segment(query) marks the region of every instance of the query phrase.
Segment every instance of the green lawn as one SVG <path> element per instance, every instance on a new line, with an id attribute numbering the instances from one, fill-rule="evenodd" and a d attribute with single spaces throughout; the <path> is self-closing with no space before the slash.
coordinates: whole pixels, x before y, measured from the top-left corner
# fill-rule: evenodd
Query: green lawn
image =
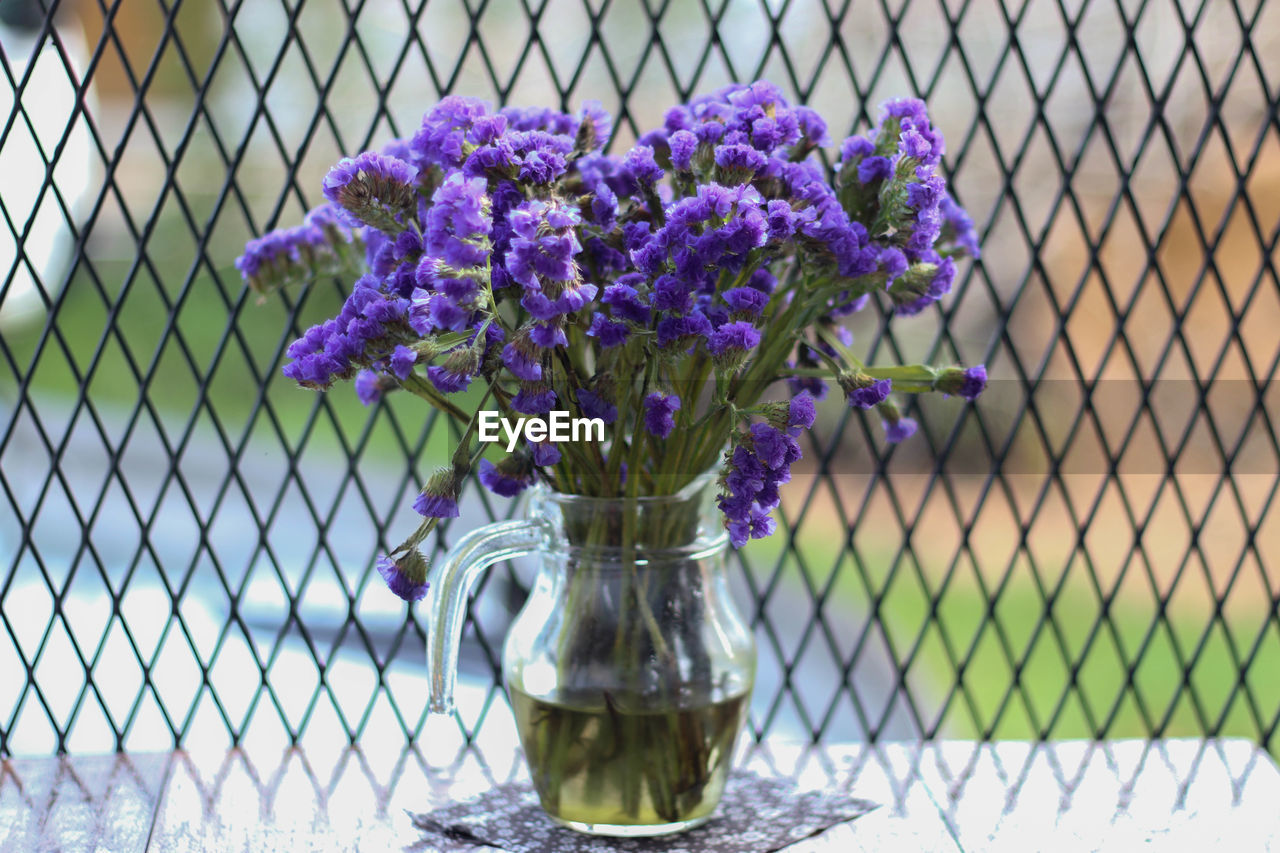
<path id="1" fill-rule="evenodd" d="M 239 276 L 232 264 L 237 250 L 225 247 L 209 256 L 227 259 L 215 279 L 203 265 L 191 277 L 191 256 L 155 248 L 191 241 L 184 225 L 165 219 L 150 242 L 153 266 L 136 265 L 130 260 L 96 260 L 92 271 L 78 269 L 58 307 L 54 333 L 44 340 L 43 322 L 4 331 L 4 343 L 20 380 L 29 376 L 30 393 L 39 409 L 41 400 L 70 404 L 82 391 L 100 412 L 124 414 L 145 397 L 168 425 L 178 429 L 195 414 L 198 427 L 207 432 L 216 424 L 234 446 L 251 430 L 254 438 L 279 447 L 277 430 L 288 448 L 325 456 L 357 445 L 366 429 L 372 430 L 360 454 L 393 462 L 404 459 L 395 435 L 398 431 L 413 448 L 422 438 L 428 407 L 407 395 L 390 395 L 382 413 L 370 422 L 370 411 L 361 405 L 348 385 L 323 395 L 299 389 L 279 373 L 280 351 L 303 329 L 337 312 L 345 293 L 336 283 L 323 283 L 306 292 L 259 300 L 242 292 Z M 443 460 L 451 441 L 447 430 L 433 429 L 422 459 Z"/>
<path id="2" fill-rule="evenodd" d="M 905 556 L 889 579 L 895 544 L 886 540 L 883 550 L 862 556 L 867 583 L 879 594 L 883 635 L 873 627 L 871 644 L 885 643 L 900 665 L 910 659 L 906 678 L 925 726 L 947 737 L 1066 738 L 1222 735 L 1269 741 L 1271 752 L 1280 754 L 1280 740 L 1270 732 L 1280 708 L 1280 632 L 1264 601 L 1232 594 L 1222 622 L 1213 618 L 1213 597 L 1192 575 L 1185 576 L 1165 607 L 1166 619 L 1156 620 L 1155 596 L 1145 592 L 1134 564 L 1105 615 L 1080 560 L 1068 567 L 1065 584 L 1047 605 L 1025 556 L 1019 556 L 987 619 L 994 582 L 986 590 L 963 559 L 943 589 L 944 566 L 925 565 L 922 572 Z M 802 532 L 795 554 L 785 557 L 784 582 L 795 586 L 807 582 L 819 590 L 832 583 L 823 613 L 829 621 L 852 615 L 860 630 L 869 611 L 868 596 L 852 554 L 838 552 L 839 542 Z M 781 538 L 752 545 L 748 557 L 753 565 L 772 566 L 782 554 Z M 1249 690 L 1237 689 L 1242 662 L 1251 658 L 1243 683 Z"/>

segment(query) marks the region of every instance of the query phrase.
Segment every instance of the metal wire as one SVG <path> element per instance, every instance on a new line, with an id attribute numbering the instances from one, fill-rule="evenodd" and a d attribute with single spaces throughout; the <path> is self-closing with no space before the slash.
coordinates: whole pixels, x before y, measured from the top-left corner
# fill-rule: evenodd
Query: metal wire
<path id="1" fill-rule="evenodd" d="M 0 172 L 0 336 L 0 507 L 0 624 L 0 754 L 173 745 L 216 736 L 236 743 L 268 731 L 298 743 L 317 730 L 355 741 L 374 731 L 424 736 L 420 616 L 394 606 L 371 571 L 374 555 L 410 521 L 404 510 L 448 426 L 397 400 L 364 411 L 346 396 L 301 397 L 278 375 L 285 344 L 340 299 L 340 282 L 254 306 L 230 264 L 246 237 L 291 221 L 318 198 L 318 177 L 334 158 L 412 131 L 422 110 L 449 91 L 569 107 L 602 96 L 621 128 L 615 147 L 662 118 L 657 109 L 727 81 L 767 76 L 832 117 L 833 135 L 867 126 L 881 98 L 912 93 L 928 100 L 951 145 L 944 165 L 984 236 L 984 252 L 936 314 L 890 326 L 871 310 L 853 328 L 875 357 L 988 363 L 996 379 L 982 403 L 921 402 L 922 435 L 912 447 L 886 448 L 877 427 L 830 400 L 785 502 L 775 541 L 740 553 L 742 595 L 752 601 L 763 663 L 751 721 L 756 736 L 783 731 L 810 739 L 1241 734 L 1277 751 L 1280 567 L 1274 564 L 1278 443 L 1268 394 L 1277 359 L 1280 138 L 1280 11 L 1274 3 L 1048 0 L 1019 3 L 755 0 L 473 0 L 96 2 L 46 4 L 2 31 Z M 502 633 L 529 580 L 524 567 L 490 576 L 467 632 L 473 684 L 451 735 L 467 740 L 506 724 L 498 664 Z M 513 511 L 477 490 L 467 493 L 467 526 Z M 49 221 L 67 242 L 45 245 Z"/>

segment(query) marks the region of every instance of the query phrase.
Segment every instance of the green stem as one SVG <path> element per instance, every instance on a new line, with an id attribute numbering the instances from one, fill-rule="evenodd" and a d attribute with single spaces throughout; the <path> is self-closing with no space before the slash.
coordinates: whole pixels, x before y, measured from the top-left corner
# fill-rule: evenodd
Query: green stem
<path id="1" fill-rule="evenodd" d="M 428 381 L 416 373 L 411 373 L 409 377 L 399 383 L 402 388 L 425 400 L 439 410 L 464 423 L 468 421 L 468 415 L 455 404 L 448 400 Z"/>
<path id="2" fill-rule="evenodd" d="M 471 457 L 467 449 L 471 439 L 478 428 L 479 415 L 485 404 L 493 393 L 495 383 L 489 383 L 486 387 L 485 392 L 472 415 L 459 439 L 459 443 L 453 455 L 453 462 L 455 469 L 459 469 L 462 463 L 466 462 L 466 467 L 461 469 L 463 472 L 471 470 L 471 463 L 465 461 Z"/>

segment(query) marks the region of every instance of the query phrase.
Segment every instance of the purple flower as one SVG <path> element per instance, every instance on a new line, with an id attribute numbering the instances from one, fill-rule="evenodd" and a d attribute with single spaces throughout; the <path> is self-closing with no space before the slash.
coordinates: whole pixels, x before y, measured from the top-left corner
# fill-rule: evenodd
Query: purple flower
<path id="1" fill-rule="evenodd" d="M 540 355 L 526 336 L 518 336 L 514 341 L 504 347 L 502 355 L 503 362 L 513 375 L 519 379 L 529 381 L 536 381 L 541 379 L 543 375 Z"/>
<path id="2" fill-rule="evenodd" d="M 432 289 L 414 288 L 409 304 L 408 321 L 410 326 L 421 335 L 427 335 L 439 330 L 462 331 L 470 327 L 479 289 L 470 278 L 456 279 L 437 279 L 428 283 Z M 425 266 L 430 266 L 432 259 L 425 257 L 419 271 Z"/>
<path id="3" fill-rule="evenodd" d="M 663 275 L 654 283 L 652 298 L 652 305 L 654 309 L 681 314 L 687 313 L 693 306 L 693 297 L 689 284 L 671 275 Z"/>
<path id="4" fill-rule="evenodd" d="M 625 323 L 618 322 L 611 320 L 602 314 L 597 314 L 592 319 L 587 335 L 598 340 L 603 348 L 608 349 L 622 344 L 630 337 L 630 330 Z"/>
<path id="5" fill-rule="evenodd" d="M 529 338 L 532 343 L 544 349 L 568 346 L 568 339 L 562 327 L 557 323 L 535 323 L 529 327 Z"/>
<path id="6" fill-rule="evenodd" d="M 652 237 L 650 230 L 651 224 L 645 220 L 638 222 L 630 222 L 623 225 L 623 246 L 627 252 L 634 252 L 648 244 Z"/>
<path id="7" fill-rule="evenodd" d="M 893 247 L 886 247 L 880 251 L 878 259 L 879 267 L 887 275 L 886 288 L 890 286 L 900 276 L 907 271 L 909 265 L 907 257 L 901 250 Z"/>
<path id="8" fill-rule="evenodd" d="M 412 372 L 417 359 L 416 353 L 408 347 L 401 345 L 397 345 L 390 359 L 390 370 L 398 379 L 405 380 Z"/>
<path id="9" fill-rule="evenodd" d="M 494 143 L 506 132 L 508 125 L 508 116 L 500 115 L 482 115 L 475 117 L 467 134 L 468 141 L 475 145 L 480 146 L 490 145 Z"/>
<path id="10" fill-rule="evenodd" d="M 793 397 L 790 401 L 788 423 L 791 428 L 804 429 L 810 428 L 816 420 L 816 406 L 813 396 L 805 391 Z"/>
<path id="11" fill-rule="evenodd" d="M 425 225 L 426 248 L 428 252 L 443 259 L 444 263 L 456 270 L 484 266 L 488 257 L 488 248 L 484 239 L 491 233 L 492 219 L 488 212 L 487 184 L 483 178 L 465 179 L 461 173 L 455 172 L 449 175 L 433 195 Z"/>
<path id="12" fill-rule="evenodd" d="M 410 306 L 409 300 L 397 297 L 374 299 L 365 304 L 362 310 L 366 317 L 382 324 L 388 324 L 407 319 L 407 313 Z"/>
<path id="13" fill-rule="evenodd" d="M 962 249 L 971 257 L 976 259 L 980 257 L 980 250 L 977 233 L 972 220 L 968 213 L 948 195 L 944 195 L 939 205 L 939 210 L 943 218 L 943 237 Z"/>
<path id="14" fill-rule="evenodd" d="M 697 149 L 699 142 L 697 136 L 688 130 L 678 130 L 670 135 L 668 142 L 670 150 L 670 157 L 673 167 L 679 171 L 689 171 L 692 167 L 692 159 Z"/>
<path id="15" fill-rule="evenodd" d="M 725 524 L 734 547 L 742 547 L 750 539 L 767 537 L 774 531 L 774 524 L 768 513 L 781 502 L 778 486 L 790 480 L 790 465 L 801 457 L 800 448 L 791 436 L 768 423 L 752 424 L 749 437 L 736 442 L 728 461 L 722 481 L 724 490 L 716 501 L 725 517 Z"/>
<path id="16" fill-rule="evenodd" d="M 971 401 L 976 400 L 985 388 L 988 380 L 986 369 L 982 364 L 966 369 L 958 368 L 949 368 L 943 371 L 933 386 L 947 396 L 956 395 Z"/>
<path id="17" fill-rule="evenodd" d="M 523 385 L 511 401 L 511 406 L 515 411 L 529 415 L 537 415 L 547 413 L 553 409 L 557 401 L 556 394 L 553 389 L 535 386 Z"/>
<path id="18" fill-rule="evenodd" d="M 478 468 L 478 477 L 481 483 L 492 492 L 502 497 L 513 498 L 533 483 L 532 468 L 515 457 L 506 457 L 497 465 L 486 459 L 481 459 Z"/>
<path id="19" fill-rule="evenodd" d="M 645 397 L 644 404 L 644 423 L 647 431 L 658 438 L 666 439 L 675 428 L 674 413 L 682 408 L 681 399 L 675 395 L 665 395 L 659 392 L 652 392 Z"/>
<path id="20" fill-rule="evenodd" d="M 588 236 L 584 243 L 584 250 L 588 258 L 587 265 L 592 266 L 602 275 L 625 270 L 628 266 L 627 257 L 620 251 L 605 243 L 602 239 L 592 236 Z"/>
<path id="21" fill-rule="evenodd" d="M 755 174 L 763 169 L 766 163 L 766 156 L 755 148 L 745 144 L 727 144 L 715 148 L 715 160 L 718 175 L 724 178 L 725 183 L 740 183 L 750 180 Z"/>
<path id="22" fill-rule="evenodd" d="M 783 97 L 780 89 L 773 83 L 763 80 L 758 80 L 748 84 L 733 84 L 722 90 L 723 96 L 727 101 L 740 109 L 753 106 L 766 107 L 786 106 L 786 102 Z M 762 109 L 762 114 L 766 114 Z"/>
<path id="23" fill-rule="evenodd" d="M 726 131 L 725 126 L 721 123 L 712 121 L 697 126 L 693 131 L 701 144 L 712 146 L 724 138 Z"/>
<path id="24" fill-rule="evenodd" d="M 620 156 L 603 154 L 614 124 L 599 102 L 587 102 L 575 115 L 538 107 L 493 109 L 479 100 L 450 97 L 431 110 L 415 137 L 337 164 L 324 181 L 328 203 L 298 229 L 267 235 L 249 245 L 236 266 L 255 290 L 341 274 L 363 259 L 372 273 L 357 282 L 340 313 L 290 344 L 286 375 L 311 388 L 328 388 L 336 379 L 355 379 L 357 397 L 369 405 L 419 371 L 444 394 L 466 390 L 474 378 L 518 383 L 499 397 L 521 414 L 542 414 L 561 404 L 617 425 L 620 344 L 661 365 L 705 351 L 721 378 L 760 352 L 766 323 L 784 316 L 830 324 L 869 301 L 870 280 L 880 281 L 897 314 L 915 314 L 951 290 L 959 256 L 978 252 L 974 223 L 950 196 L 939 167 L 944 145 L 920 100 L 889 101 L 873 133 L 843 140 L 838 178 L 834 182 L 814 149 L 831 141 L 818 113 L 788 104 L 777 87 L 762 81 L 727 86 L 668 111 L 663 123 Z M 786 377 L 794 398 L 751 408 L 763 422 L 736 427 L 718 501 L 735 547 L 772 532 L 781 489 L 800 454 L 799 433 L 813 425 L 825 386 L 817 377 Z M 477 473 L 489 489 L 511 496 L 526 488 L 545 466 L 563 464 L 558 445 L 530 442 L 497 464 L 482 462 Z M 891 381 L 851 372 L 839 378 L 851 406 L 880 409 L 889 441 L 901 440 L 917 428 L 889 399 Z M 658 442 L 671 438 L 683 402 L 659 376 L 634 416 Z M 414 502 L 416 511 L 435 518 L 456 516 L 459 483 L 433 478 Z M 934 389 L 973 400 L 987 383 L 985 367 L 935 371 Z M 571 340 L 589 353 L 572 361 L 587 370 L 588 388 L 556 392 L 551 381 Z M 814 286 L 789 286 L 771 306 L 778 284 L 770 271 L 795 263 Z M 380 569 L 391 584 L 414 590 L 403 565 L 387 559 Z M 799 368 L 817 368 L 820 343 L 801 345 L 793 356 Z M 523 322 L 508 346 L 492 312 L 500 308 L 507 321 Z"/>
<path id="25" fill-rule="evenodd" d="M 423 246 L 421 238 L 415 231 L 407 230 L 400 233 L 396 238 L 393 245 L 393 251 L 396 258 L 413 261 L 421 254 Z"/>
<path id="26" fill-rule="evenodd" d="M 377 289 L 377 279 L 372 276 L 363 276 L 356 284 L 337 317 L 311 328 L 299 339 L 290 344 L 286 352 L 294 361 L 283 369 L 284 375 L 307 387 L 318 389 L 328 388 L 334 380 L 352 378 L 358 367 L 367 366 L 369 360 L 380 358 L 386 350 L 388 328 L 382 323 L 365 315 L 365 310 L 371 306 L 382 306 L 387 300 Z"/>
<path id="27" fill-rule="evenodd" d="M 591 207 L 592 217 L 596 224 L 604 231 L 613 231 L 617 223 L 616 219 L 618 211 L 618 199 L 614 192 L 608 185 L 601 183 L 596 189 L 591 201 Z"/>
<path id="28" fill-rule="evenodd" d="M 881 156 L 871 156 L 864 159 L 858 164 L 857 171 L 859 182 L 866 184 L 886 180 L 892 175 L 892 166 L 888 158 Z"/>
<path id="29" fill-rule="evenodd" d="M 931 142 L 918 132 L 912 129 L 906 129 L 900 135 L 899 147 L 903 156 L 919 161 L 923 161 L 931 156 L 932 148 Z"/>
<path id="30" fill-rule="evenodd" d="M 381 399 L 383 390 L 380 385 L 378 376 L 374 371 L 364 370 L 356 375 L 354 382 L 355 392 L 361 403 L 366 406 L 372 405 Z"/>
<path id="31" fill-rule="evenodd" d="M 756 118 L 751 124 L 750 133 L 750 141 L 752 146 L 762 152 L 771 151 L 786 143 L 788 128 L 771 118 Z"/>
<path id="32" fill-rule="evenodd" d="M 297 261 L 297 250 L 291 235 L 285 231 L 274 231 L 246 243 L 244 254 L 236 260 L 235 265 L 240 272 L 245 283 L 257 290 L 262 291 L 268 289 L 267 285 L 257 283 L 259 272 L 278 262 L 281 267 Z"/>
<path id="33" fill-rule="evenodd" d="M 663 129 L 655 129 L 644 133 L 637 138 L 637 144 L 641 145 L 654 149 L 655 153 L 662 151 L 669 150 L 669 147 L 667 139 L 668 135 L 667 131 Z"/>
<path id="34" fill-rule="evenodd" d="M 929 246 L 940 230 L 942 222 L 941 214 L 938 209 L 942 199 L 946 197 L 946 186 L 944 178 L 937 175 L 929 175 L 925 179 L 907 183 L 907 205 L 916 212 L 916 228 L 925 227 L 931 229 Z"/>
<path id="35" fill-rule="evenodd" d="M 768 270 L 762 268 L 756 270 L 748 280 L 747 286 L 767 294 L 771 294 L 776 288 L 777 280 Z"/>
<path id="36" fill-rule="evenodd" d="M 914 419 L 904 416 L 900 416 L 895 419 L 882 419 L 882 427 L 885 433 L 886 441 L 896 444 L 910 437 L 916 432 L 918 424 Z"/>
<path id="37" fill-rule="evenodd" d="M 576 209 L 554 206 L 535 200 L 522 203 L 507 216 L 513 233 L 504 266 L 513 280 L 528 289 L 540 289 L 540 279 L 553 282 L 573 281 L 577 276 L 577 267 L 573 257 L 583 249 L 572 228 L 580 222 Z"/>
<path id="38" fill-rule="evenodd" d="M 724 291 L 722 296 L 730 311 L 734 314 L 750 318 L 758 318 L 763 312 L 769 301 L 769 294 L 753 287 L 738 287 Z"/>
<path id="39" fill-rule="evenodd" d="M 561 453 L 554 443 L 547 441 L 542 442 L 528 442 L 534 465 L 542 467 L 555 465 L 559 463 L 562 457 Z"/>
<path id="40" fill-rule="evenodd" d="M 597 99 L 584 102 L 579 114 L 580 125 L 577 134 L 577 147 L 585 152 L 603 149 L 608 143 L 612 135 L 613 127 L 612 118 Z"/>
<path id="41" fill-rule="evenodd" d="M 684 317 L 665 317 L 658 322 L 656 340 L 659 347 L 665 347 L 669 345 L 687 343 L 693 336 L 705 336 L 711 332 L 711 325 L 706 316 L 696 312 Z"/>
<path id="42" fill-rule="evenodd" d="M 414 186 L 417 171 L 412 165 L 396 158 L 374 152 L 365 152 L 354 158 L 344 158 L 329 171 L 323 182 L 323 192 L 327 199 L 344 210 L 350 225 L 368 225 L 385 232 L 396 233 L 405 228 L 405 220 L 415 213 L 417 197 Z"/>
<path id="43" fill-rule="evenodd" d="M 463 147 L 467 140 L 468 131 L 474 124 L 490 114 L 490 106 L 480 99 L 452 95 L 444 98 L 424 117 L 423 124 L 410 143 L 410 147 L 421 165 L 436 165 L 446 168 L 455 168 L 461 166 L 463 161 Z"/>
<path id="44" fill-rule="evenodd" d="M 985 366 L 978 365 L 965 371 L 965 380 L 958 393 L 962 397 L 971 401 L 976 399 L 986 387 L 988 378 Z"/>
<path id="45" fill-rule="evenodd" d="M 513 159 L 517 169 L 517 176 L 520 181 L 541 185 L 550 184 L 562 176 L 567 169 L 567 156 L 573 147 L 572 140 L 539 131 L 529 131 L 510 135 L 507 140 L 511 143 Z"/>
<path id="46" fill-rule="evenodd" d="M 831 140 L 825 120 L 813 109 L 803 106 L 796 106 L 794 112 L 802 133 L 810 145 L 814 147 L 825 147 L 831 144 Z"/>
<path id="47" fill-rule="evenodd" d="M 491 178 L 496 180 L 509 179 L 515 176 L 518 171 L 514 153 L 509 140 L 498 139 L 490 144 L 478 147 L 468 156 L 463 166 L 461 174 L 469 178 L 484 180 Z"/>
<path id="48" fill-rule="evenodd" d="M 427 376 L 434 386 L 443 393 L 454 393 L 466 390 L 473 378 L 471 374 L 459 372 L 450 369 L 448 365 L 443 366 L 431 366 L 427 368 Z"/>
<path id="49" fill-rule="evenodd" d="M 414 550 L 394 560 L 384 555 L 378 557 L 376 564 L 376 569 L 393 593 L 407 602 L 420 601 L 425 595 L 429 585 L 426 578 L 427 570 L 427 563 L 420 553 Z"/>
<path id="50" fill-rule="evenodd" d="M 840 148 L 841 162 L 846 163 L 864 158 L 873 154 L 875 149 L 874 143 L 869 139 L 863 136 L 850 136 L 844 140 Z"/>
<path id="51" fill-rule="evenodd" d="M 896 119 L 900 128 L 898 142 L 900 153 L 920 161 L 927 168 L 935 167 L 940 161 L 945 149 L 943 136 L 931 126 L 925 104 L 918 99 L 905 98 L 887 101 L 882 108 L 881 128 Z"/>
<path id="52" fill-rule="evenodd" d="M 956 274 L 956 268 L 954 260 L 948 256 L 940 260 L 932 276 L 926 279 L 918 275 L 912 275 L 916 268 L 899 277 L 889 291 L 889 296 L 893 300 L 895 314 L 908 316 L 917 314 L 925 308 L 936 302 L 950 291 Z"/>
<path id="53" fill-rule="evenodd" d="M 792 437 L 765 423 L 754 423 L 750 428 L 753 447 L 757 457 L 765 467 L 772 471 L 777 471 L 789 465 L 800 458 L 801 452 L 799 446 Z"/>
<path id="54" fill-rule="evenodd" d="M 521 299 L 521 305 L 535 320 L 550 321 L 581 310 L 594 298 L 597 292 L 596 285 L 570 282 L 559 288 L 559 295 L 554 299 L 549 298 L 541 289 L 529 288 Z"/>
<path id="55" fill-rule="evenodd" d="M 445 496 L 433 495 L 423 492 L 418 495 L 413 505 L 414 510 L 424 517 L 441 518 L 450 518 L 459 516 L 459 509 L 455 499 Z"/>
<path id="56" fill-rule="evenodd" d="M 730 460 L 725 477 L 725 484 L 733 495 L 753 500 L 755 495 L 763 488 L 766 480 L 770 475 L 769 471 L 751 451 L 746 445 L 738 444 L 730 455 Z"/>
<path id="57" fill-rule="evenodd" d="M 460 516 L 457 502 L 458 480 L 451 468 L 441 468 L 435 472 L 414 501 L 413 508 L 420 515 L 430 518 L 452 518 Z"/>
<path id="58" fill-rule="evenodd" d="M 623 159 L 620 177 L 621 177 L 625 194 L 632 195 L 650 190 L 665 174 L 655 160 L 653 148 L 645 145 L 637 145 L 628 151 Z"/>
<path id="59" fill-rule="evenodd" d="M 864 374 L 857 374 L 851 377 L 841 379 L 841 384 L 844 389 L 849 406 L 853 408 L 869 409 L 882 403 L 888 396 L 892 389 L 892 382 L 888 379 L 875 380 Z"/>
<path id="60" fill-rule="evenodd" d="M 508 118 L 513 129 L 519 131 L 543 131 L 551 134 L 564 135 L 573 133 L 580 123 L 572 116 L 549 108 L 532 106 L 526 107 L 508 106 L 501 109 L 501 114 Z"/>
<path id="61" fill-rule="evenodd" d="M 771 241 L 782 242 L 789 241 L 796 231 L 796 216 L 790 204 L 786 201 L 774 199 L 768 202 L 766 210 L 766 220 L 768 232 L 768 236 Z"/>
<path id="62" fill-rule="evenodd" d="M 648 276 L 660 275 L 667 268 L 668 252 L 661 241 L 656 237 L 629 254 L 633 267 Z"/>
<path id="63" fill-rule="evenodd" d="M 600 418 L 606 425 L 615 423 L 618 413 L 615 405 L 589 389 L 578 389 L 576 393 L 579 406 L 584 416 L 591 418 Z"/>
<path id="64" fill-rule="evenodd" d="M 619 282 L 606 287 L 601 298 L 602 303 L 609 306 L 614 317 L 627 320 L 640 325 L 648 324 L 651 318 L 650 309 L 642 302 L 636 289 L 628 283 L 623 283 L 624 278 L 629 281 L 643 280 L 639 275 L 628 275 L 621 278 Z"/>
<path id="65" fill-rule="evenodd" d="M 731 542 L 735 548 L 741 548 L 751 539 L 767 538 L 776 530 L 776 524 L 768 512 L 757 506 L 753 506 L 748 511 L 745 517 L 730 521 L 727 526 Z"/>
<path id="66" fill-rule="evenodd" d="M 725 324 L 714 330 L 709 337 L 707 345 L 709 352 L 716 357 L 734 352 L 742 353 L 753 349 L 760 343 L 761 337 L 760 332 L 748 321 L 737 321 Z"/>
<path id="67" fill-rule="evenodd" d="M 345 222 L 345 215 L 333 205 L 326 204 L 309 212 L 300 226 L 273 231 L 247 243 L 243 254 L 234 262 L 245 284 L 257 293 L 264 294 L 280 287 L 303 282 L 316 275 L 339 274 L 359 255 L 360 242 Z"/>

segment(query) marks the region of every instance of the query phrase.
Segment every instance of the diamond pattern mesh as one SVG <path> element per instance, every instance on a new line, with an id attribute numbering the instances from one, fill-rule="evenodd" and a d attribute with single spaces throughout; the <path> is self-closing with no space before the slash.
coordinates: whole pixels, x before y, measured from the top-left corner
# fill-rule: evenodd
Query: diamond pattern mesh
<path id="1" fill-rule="evenodd" d="M 661 107 L 734 79 L 766 76 L 826 114 L 836 132 L 867 126 L 884 97 L 921 94 L 950 142 L 945 166 L 983 234 L 984 252 L 940 311 L 892 326 L 870 310 L 853 327 L 877 357 L 987 363 L 996 380 L 977 406 L 932 399 L 918 405 L 922 436 L 890 452 L 861 417 L 828 403 L 784 502 L 782 533 L 737 555 L 740 593 L 753 607 L 762 660 L 752 716 L 754 733 L 834 740 L 955 736 L 1048 738 L 1236 734 L 1280 750 L 1280 520 L 1273 375 L 1280 352 L 1276 247 L 1280 218 L 1280 3 L 1069 0 L 988 3 L 900 0 L 310 0 L 28 3 L 4 3 L 0 79 L 0 754 L 274 741 L 330 744 L 375 736 L 443 741 L 514 736 L 496 677 L 501 638 L 530 578 L 521 563 L 490 574 L 466 632 L 459 714 L 451 721 L 426 718 L 421 613 L 407 613 L 370 572 L 376 551 L 413 523 L 408 503 L 450 427 L 395 398 L 365 411 L 347 389 L 323 397 L 294 390 L 279 374 L 284 344 L 341 303 L 337 282 L 254 305 L 231 265 L 246 238 L 301 217 L 337 157 L 413 130 L 423 110 L 447 91 L 567 107 L 596 96 L 619 116 L 619 145 L 660 120 Z M 510 514 L 508 503 L 469 490 L 464 525 Z"/>

